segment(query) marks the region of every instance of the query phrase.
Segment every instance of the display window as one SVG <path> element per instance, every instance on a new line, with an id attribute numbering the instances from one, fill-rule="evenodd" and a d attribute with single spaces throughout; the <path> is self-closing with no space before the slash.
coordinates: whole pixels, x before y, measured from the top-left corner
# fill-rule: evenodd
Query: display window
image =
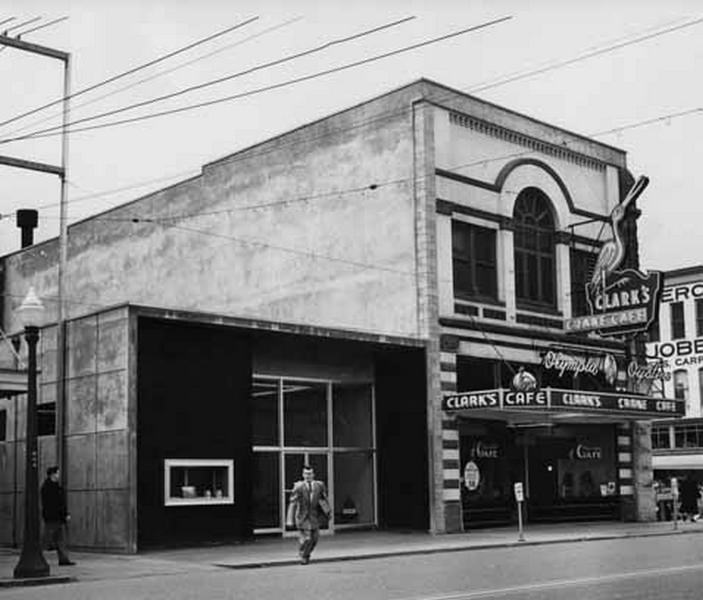
<path id="1" fill-rule="evenodd" d="M 234 461 L 227 459 L 165 459 L 164 464 L 164 502 L 165 506 L 234 504 Z"/>

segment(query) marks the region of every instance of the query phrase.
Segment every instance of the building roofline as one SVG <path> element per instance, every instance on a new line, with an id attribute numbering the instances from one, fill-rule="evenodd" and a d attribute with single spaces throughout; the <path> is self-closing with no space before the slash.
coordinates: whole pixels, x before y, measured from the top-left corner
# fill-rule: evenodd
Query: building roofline
<path id="1" fill-rule="evenodd" d="M 428 86 L 449 92 L 453 96 L 459 96 L 484 105 L 494 110 L 523 119 L 528 122 L 557 131 L 580 140 L 626 156 L 626 152 L 621 149 L 601 142 L 592 138 L 546 122 L 472 95 L 468 93 L 424 77 L 421 77 L 410 82 L 396 87 L 350 106 L 331 113 L 250 145 L 219 158 L 202 164 L 200 173 L 138 197 L 134 199 L 71 223 L 69 229 L 122 209 L 156 194 L 163 192 L 174 187 L 197 179 L 203 176 L 203 172 L 208 168 L 226 162 L 257 148 L 335 117 L 355 110 L 363 106 L 387 97 L 395 95 L 414 87 L 418 88 L 420 95 L 417 100 L 425 100 L 441 106 L 444 99 L 433 98 L 422 86 Z M 36 248 L 56 241 L 59 236 L 54 236 L 27 248 Z M 28 249 L 20 248 L 0 257 L 6 258 Z M 453 110 L 447 106 L 446 110 Z"/>
<path id="2" fill-rule="evenodd" d="M 94 220 L 98 220 L 108 214 L 125 209 L 131 205 L 146 199 L 150 197 L 164 192 L 180 185 L 194 181 L 202 177 L 202 172 L 200 173 L 172 183 L 168 185 L 137 197 L 124 203 L 106 209 L 97 213 L 87 216 L 68 225 L 69 233 L 72 228 Z M 57 242 L 60 236 L 54 236 L 23 248 L 19 248 L 4 255 L 0 256 L 0 260 L 11 257 L 16 254 L 33 249 L 41 248 L 42 246 Z"/>
<path id="3" fill-rule="evenodd" d="M 665 280 L 671 278 L 699 274 L 703 274 L 703 264 L 699 265 L 694 265 L 690 266 L 682 267 L 675 269 L 664 271 L 663 272 Z"/>
<path id="4" fill-rule="evenodd" d="M 472 95 L 468 93 L 423 77 L 396 87 L 346 107 L 290 129 L 204 164 L 203 169 L 220 164 L 259 147 L 323 122 L 327 120 L 352 111 L 383 98 L 397 94 L 414 87 L 420 88 L 421 96 L 417 100 L 426 100 L 440 106 L 443 99 L 429 97 L 422 88 L 423 85 L 445 90 L 453 95 L 460 96 L 488 107 L 564 134 L 626 156 L 626 151 L 622 149 L 599 141 L 595 139 L 549 123 Z"/>
<path id="5" fill-rule="evenodd" d="M 627 152 L 621 148 L 604 143 L 597 140 L 584 134 L 577 133 L 573 131 L 533 117 L 520 112 L 492 102 L 471 94 L 446 85 L 427 78 L 421 78 L 416 82 L 424 82 L 433 86 L 442 88 L 476 102 L 481 103 L 491 108 L 507 113 L 548 128 L 559 131 L 568 135 L 603 147 L 626 156 Z"/>

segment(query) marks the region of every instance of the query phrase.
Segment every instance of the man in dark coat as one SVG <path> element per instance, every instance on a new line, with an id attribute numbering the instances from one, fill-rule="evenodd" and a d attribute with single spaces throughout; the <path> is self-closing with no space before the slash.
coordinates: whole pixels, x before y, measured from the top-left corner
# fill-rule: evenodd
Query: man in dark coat
<path id="1" fill-rule="evenodd" d="M 693 521 L 697 521 L 699 516 L 698 513 L 698 501 L 700 494 L 697 482 L 692 474 L 688 473 L 686 477 L 681 484 L 680 495 L 682 516 L 684 520 L 690 519 Z"/>
<path id="2" fill-rule="evenodd" d="M 45 525 L 45 538 L 50 548 L 55 547 L 58 555 L 59 565 L 74 565 L 67 553 L 65 544 L 64 527 L 70 516 L 67 511 L 65 492 L 59 482 L 59 469 L 56 465 L 47 469 L 47 476 L 41 488 L 42 514 Z"/>

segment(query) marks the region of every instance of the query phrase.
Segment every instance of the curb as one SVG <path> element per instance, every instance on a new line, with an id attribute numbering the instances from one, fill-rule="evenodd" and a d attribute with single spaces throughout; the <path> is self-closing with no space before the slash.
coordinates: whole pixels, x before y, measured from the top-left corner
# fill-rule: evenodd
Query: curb
<path id="1" fill-rule="evenodd" d="M 0 588 L 37 586 L 70 583 L 76 581 L 76 577 L 65 575 L 56 575 L 58 576 L 37 577 L 39 578 L 14 579 L 0 578 Z"/>
<path id="2" fill-rule="evenodd" d="M 678 529 L 669 531 L 655 532 L 635 532 L 613 535 L 604 534 L 600 535 L 584 535 L 566 539 L 552 539 L 532 541 L 528 540 L 522 541 L 502 542 L 491 544 L 487 543 L 458 546 L 370 552 L 356 555 L 343 555 L 322 557 L 312 560 L 310 564 L 355 561 L 402 556 L 412 556 L 466 551 L 473 550 L 484 550 L 575 543 L 662 536 L 697 534 L 703 533 L 703 530 L 694 530 L 686 531 Z M 299 559 L 281 559 L 277 560 L 230 564 L 220 563 L 213 563 L 213 566 L 233 570 L 241 570 L 301 565 Z"/>

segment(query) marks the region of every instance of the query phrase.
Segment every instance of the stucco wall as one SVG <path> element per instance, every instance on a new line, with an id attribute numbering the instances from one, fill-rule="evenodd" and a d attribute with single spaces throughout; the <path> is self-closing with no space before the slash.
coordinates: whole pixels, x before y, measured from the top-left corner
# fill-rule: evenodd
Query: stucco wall
<path id="1" fill-rule="evenodd" d="M 66 276 L 67 315 L 74 316 L 124 302 L 415 337 L 418 332 L 413 177 L 413 135 L 409 88 L 298 130 L 205 166 L 202 175 L 69 228 L 69 263 Z M 56 240 L 7 257 L 7 292 L 21 299 L 31 282 L 44 299 L 56 296 Z M 10 331 L 16 330 L 11 301 L 4 314 Z M 55 302 L 47 301 L 50 313 L 55 312 Z"/>

